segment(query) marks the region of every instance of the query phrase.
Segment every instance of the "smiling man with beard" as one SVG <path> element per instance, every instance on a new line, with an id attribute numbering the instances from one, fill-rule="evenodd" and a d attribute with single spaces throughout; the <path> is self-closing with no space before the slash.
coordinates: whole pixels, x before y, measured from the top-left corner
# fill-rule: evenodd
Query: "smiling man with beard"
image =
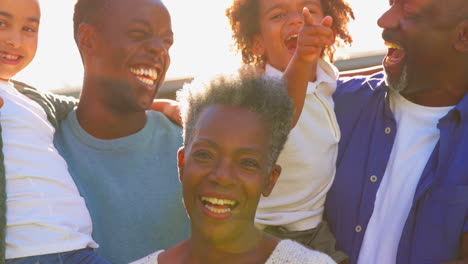
<path id="1" fill-rule="evenodd" d="M 163 81 L 170 62 L 168 51 L 173 42 L 170 15 L 162 2 L 158 0 L 79 0 L 75 6 L 74 23 L 75 37 L 84 65 L 84 76 L 83 88 L 78 107 L 63 121 L 55 139 L 56 146 L 69 165 L 69 170 L 86 202 L 93 222 L 93 237 L 100 245 L 98 252 L 112 263 L 127 263 L 147 255 L 155 248 L 167 248 L 186 238 L 189 233 L 189 224 L 181 199 L 181 192 L 178 180 L 176 159 L 177 151 L 182 144 L 181 129 L 160 113 L 147 111 L 158 89 Z"/>
<path id="2" fill-rule="evenodd" d="M 383 29 L 383 37 L 388 47 L 388 53 L 383 63 L 386 73 L 364 78 L 360 77 L 341 81 L 334 96 L 336 113 L 342 136 L 339 148 L 335 181 L 327 197 L 326 212 L 331 227 L 336 235 L 338 247 L 350 255 L 351 263 L 369 264 L 418 263 L 468 263 L 468 95 L 468 6 L 465 0 L 390 0 L 390 7 L 377 22 Z"/>

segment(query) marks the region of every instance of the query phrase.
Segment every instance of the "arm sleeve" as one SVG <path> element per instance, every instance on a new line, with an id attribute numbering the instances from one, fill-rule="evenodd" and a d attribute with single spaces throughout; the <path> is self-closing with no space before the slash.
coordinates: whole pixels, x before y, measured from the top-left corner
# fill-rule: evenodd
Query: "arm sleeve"
<path id="1" fill-rule="evenodd" d="M 53 93 L 48 91 L 39 90 L 31 86 L 21 82 L 13 81 L 14 86 L 17 90 L 25 95 L 32 100 L 36 102 L 45 110 L 49 120 L 54 127 L 58 128 L 58 123 L 66 117 L 70 111 L 72 111 L 79 101 L 76 98 L 67 96 L 59 95 Z"/>
<path id="2" fill-rule="evenodd" d="M 75 97 L 59 95 L 49 92 L 44 92 L 45 96 L 49 101 L 52 105 L 54 111 L 54 115 L 58 123 L 62 120 L 67 116 L 69 112 L 71 112 L 78 103 L 78 99 L 74 98 Z"/>

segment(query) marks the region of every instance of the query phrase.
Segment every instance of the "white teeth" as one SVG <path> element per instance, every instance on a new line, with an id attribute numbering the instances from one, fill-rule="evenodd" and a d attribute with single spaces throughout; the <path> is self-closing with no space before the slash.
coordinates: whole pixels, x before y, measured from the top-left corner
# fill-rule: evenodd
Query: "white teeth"
<path id="1" fill-rule="evenodd" d="M 153 85 L 154 83 L 154 81 L 148 79 L 143 77 L 137 76 L 136 77 L 137 79 L 145 84 L 149 85 Z"/>
<path id="2" fill-rule="evenodd" d="M 146 68 L 141 67 L 137 68 L 130 68 L 130 72 L 131 72 L 136 75 L 141 75 L 136 77 L 138 78 L 138 79 L 146 84 L 151 85 L 153 85 L 158 76 L 158 74 L 155 68 Z"/>
<path id="3" fill-rule="evenodd" d="M 389 48 L 398 49 L 403 49 L 401 46 L 395 43 L 393 43 L 385 41 L 385 45 Z"/>
<path id="4" fill-rule="evenodd" d="M 231 209 L 229 208 L 220 209 L 209 206 L 211 205 L 206 204 L 205 207 L 209 210 L 213 212 L 218 214 L 227 213 L 231 211 Z"/>
<path id="5" fill-rule="evenodd" d="M 2 53 L 0 53 L 0 57 L 7 58 L 5 59 L 12 60 L 16 60 L 20 57 L 18 56 L 13 55 Z"/>
<path id="6" fill-rule="evenodd" d="M 220 199 L 212 197 L 201 197 L 201 200 L 205 202 L 208 202 L 212 204 L 219 205 L 228 205 L 232 206 L 235 205 L 236 202 L 232 200 L 222 199 Z"/>
<path id="7" fill-rule="evenodd" d="M 295 34 L 290 36 L 287 38 L 287 42 L 288 41 L 293 38 L 297 38 L 298 36 L 298 34 Z"/>

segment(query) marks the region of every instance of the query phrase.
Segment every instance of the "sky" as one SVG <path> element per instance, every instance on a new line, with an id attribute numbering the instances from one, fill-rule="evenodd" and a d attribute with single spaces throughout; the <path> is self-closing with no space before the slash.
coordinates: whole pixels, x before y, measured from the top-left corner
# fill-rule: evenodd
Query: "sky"
<path id="1" fill-rule="evenodd" d="M 175 35 L 175 41 L 170 51 L 171 65 L 165 79 L 174 79 L 208 74 L 221 71 L 228 71 L 240 64 L 240 56 L 233 51 L 231 35 L 227 19 L 223 12 L 232 0 L 164 0 L 171 14 L 173 30 Z M 14 78 L 27 83 L 41 89 L 50 90 L 80 86 L 83 78 L 83 69 L 80 57 L 73 38 L 72 26 L 73 6 L 77 0 L 40 0 L 42 13 L 39 35 L 39 47 L 35 58 L 31 64 Z M 377 26 L 376 21 L 388 5 L 388 1 L 380 0 L 371 1 L 363 0 L 348 0 L 355 13 L 356 20 L 350 23 L 350 31 L 355 43 L 341 52 L 344 56 L 357 52 L 379 50 L 385 49 L 381 38 L 381 31 Z"/>

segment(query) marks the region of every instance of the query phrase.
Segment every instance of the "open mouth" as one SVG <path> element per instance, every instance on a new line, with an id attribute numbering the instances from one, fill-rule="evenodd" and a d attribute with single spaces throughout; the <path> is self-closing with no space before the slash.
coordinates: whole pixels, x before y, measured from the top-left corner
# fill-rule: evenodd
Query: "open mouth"
<path id="1" fill-rule="evenodd" d="M 388 51 L 384 59 L 383 63 L 386 69 L 392 72 L 401 72 L 403 66 L 406 53 L 402 46 L 399 45 L 395 43 L 385 42 L 385 44 L 388 48 Z"/>
<path id="2" fill-rule="evenodd" d="M 135 66 L 130 68 L 130 72 L 141 82 L 146 85 L 148 85 L 152 86 L 156 84 L 156 80 L 158 76 L 158 71 L 156 68 L 145 66 Z"/>
<path id="3" fill-rule="evenodd" d="M 294 34 L 290 36 L 284 41 L 284 43 L 288 51 L 288 53 L 293 54 L 295 53 L 297 46 L 298 34 Z"/>
<path id="4" fill-rule="evenodd" d="M 10 64 L 14 64 L 18 63 L 23 56 L 18 55 L 0 51 L 0 60 L 5 63 Z"/>
<path id="5" fill-rule="evenodd" d="M 230 213 L 233 210 L 238 206 L 239 202 L 238 202 L 234 200 L 211 197 L 207 197 L 203 196 L 200 199 L 206 209 L 210 212 L 214 214 L 222 215 Z"/>

